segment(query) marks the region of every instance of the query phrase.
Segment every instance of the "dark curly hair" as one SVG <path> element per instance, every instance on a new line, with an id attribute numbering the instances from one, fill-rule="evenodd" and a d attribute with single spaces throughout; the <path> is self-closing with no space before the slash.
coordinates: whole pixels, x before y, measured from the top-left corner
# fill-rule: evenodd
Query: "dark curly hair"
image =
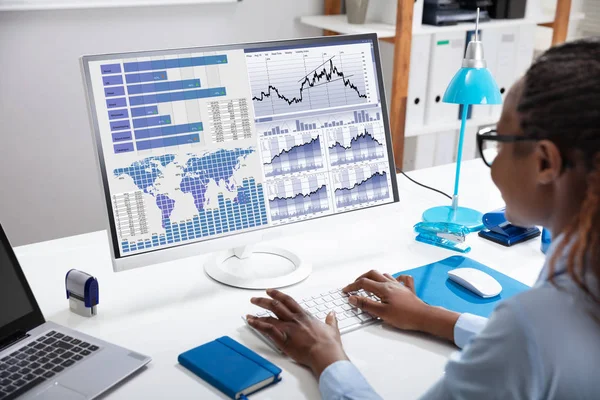
<path id="1" fill-rule="evenodd" d="M 572 164 L 572 154 L 579 153 L 584 160 L 587 173 L 587 187 L 584 200 L 579 212 L 569 223 L 564 233 L 565 237 L 558 246 L 550 266 L 553 270 L 557 258 L 570 245 L 567 255 L 568 273 L 581 289 L 600 303 L 600 299 L 590 291 L 585 278 L 588 268 L 592 268 L 600 283 L 600 36 L 571 42 L 549 49 L 532 65 L 525 76 L 522 95 L 517 109 L 521 116 L 522 129 L 525 135 L 551 141 L 556 144 L 567 166 Z"/>

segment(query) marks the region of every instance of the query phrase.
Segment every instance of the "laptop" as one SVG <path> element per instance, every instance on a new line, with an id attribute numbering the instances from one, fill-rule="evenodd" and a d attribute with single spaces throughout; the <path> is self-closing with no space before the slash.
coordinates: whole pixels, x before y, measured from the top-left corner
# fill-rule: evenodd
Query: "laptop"
<path id="1" fill-rule="evenodd" d="M 143 367 L 151 361 L 149 357 L 45 320 L 14 253 L 0 224 L 0 400 L 21 399 L 47 399 L 74 400 L 93 399 Z"/>

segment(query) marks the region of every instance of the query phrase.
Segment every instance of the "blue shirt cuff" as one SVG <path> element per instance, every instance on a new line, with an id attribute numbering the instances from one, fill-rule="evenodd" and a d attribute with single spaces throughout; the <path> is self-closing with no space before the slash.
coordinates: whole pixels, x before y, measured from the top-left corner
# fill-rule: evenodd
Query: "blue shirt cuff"
<path id="1" fill-rule="evenodd" d="M 333 363 L 322 372 L 319 382 L 319 388 L 323 400 L 359 399 L 372 400 L 381 400 L 381 398 L 373 389 L 355 366 L 350 361 L 344 360 Z"/>
<path id="2" fill-rule="evenodd" d="M 488 319 L 483 317 L 467 313 L 461 314 L 454 327 L 454 340 L 457 347 L 464 348 L 473 337 L 483 330 L 483 329 L 487 323 Z"/>

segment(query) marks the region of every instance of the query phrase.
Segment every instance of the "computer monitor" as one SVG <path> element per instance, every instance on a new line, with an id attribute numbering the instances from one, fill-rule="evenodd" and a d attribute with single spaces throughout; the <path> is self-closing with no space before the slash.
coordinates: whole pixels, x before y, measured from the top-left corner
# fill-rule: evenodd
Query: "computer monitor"
<path id="1" fill-rule="evenodd" d="M 217 280 L 230 285 L 253 288 L 286 286 L 303 279 L 310 273 L 309 265 L 288 251 L 255 248 L 254 253 L 245 246 L 287 233 L 318 219 L 399 202 L 377 39 L 375 34 L 368 34 L 204 47 L 85 56 L 81 59 L 92 125 L 107 209 L 108 225 L 114 269 L 118 271 L 219 250 L 205 266 L 206 272 Z M 282 255 L 295 265 L 291 272 L 281 276 L 249 278 L 234 268 L 226 269 L 227 260 L 234 256 L 242 259 L 259 252 Z M 246 268 L 266 268 L 262 262 Z"/>

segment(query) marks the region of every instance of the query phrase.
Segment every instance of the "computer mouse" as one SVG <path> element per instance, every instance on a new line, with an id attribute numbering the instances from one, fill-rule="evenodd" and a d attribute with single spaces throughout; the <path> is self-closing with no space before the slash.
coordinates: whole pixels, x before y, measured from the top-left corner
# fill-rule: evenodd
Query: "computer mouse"
<path id="1" fill-rule="evenodd" d="M 466 289 L 471 291 L 479 296 L 483 298 L 488 298 L 496 296 L 501 293 L 502 287 L 498 281 L 486 273 L 480 270 L 472 268 L 456 268 L 448 272 L 449 279 L 458 284 Z"/>

